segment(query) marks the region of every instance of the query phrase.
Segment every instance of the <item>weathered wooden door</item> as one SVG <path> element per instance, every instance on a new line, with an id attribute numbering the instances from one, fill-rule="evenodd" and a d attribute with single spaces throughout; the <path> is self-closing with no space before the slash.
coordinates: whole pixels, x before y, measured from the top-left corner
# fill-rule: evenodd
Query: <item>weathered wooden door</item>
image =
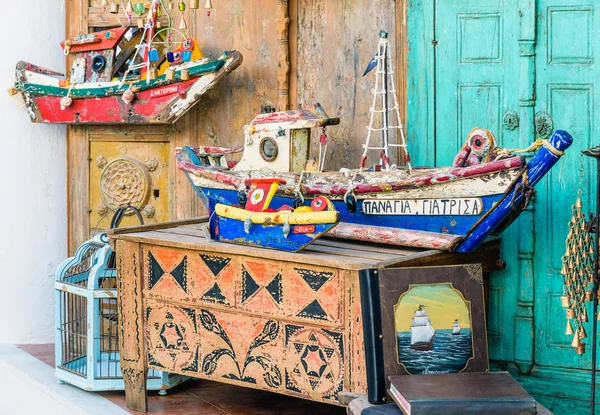
<path id="1" fill-rule="evenodd" d="M 536 81 L 535 119 L 537 133 L 545 136 L 553 127 L 567 130 L 574 136 L 574 143 L 558 166 L 550 172 L 549 176 L 538 188 L 535 217 L 535 277 L 536 363 L 551 366 L 590 368 L 591 352 L 579 357 L 570 345 L 573 336 L 565 336 L 566 319 L 559 298 L 562 294 L 561 257 L 564 253 L 572 205 L 576 199 L 578 189 L 583 188 L 582 200 L 585 211 L 593 209 L 595 201 L 595 162 L 581 155 L 580 151 L 600 143 L 598 139 L 600 130 L 593 114 L 599 114 L 600 106 L 595 93 L 600 85 L 600 67 L 594 60 L 600 56 L 600 5 L 591 0 L 538 0 L 537 12 Z M 583 178 L 579 178 L 578 172 L 582 165 L 584 169 Z"/>

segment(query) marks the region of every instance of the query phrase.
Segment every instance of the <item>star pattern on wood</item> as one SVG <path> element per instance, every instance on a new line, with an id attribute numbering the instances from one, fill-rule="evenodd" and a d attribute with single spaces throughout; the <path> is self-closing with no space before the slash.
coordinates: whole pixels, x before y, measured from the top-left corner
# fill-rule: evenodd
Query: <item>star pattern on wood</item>
<path id="1" fill-rule="evenodd" d="M 337 393 L 341 390 L 343 382 L 343 339 L 340 333 L 313 328 L 290 325 L 286 325 L 286 346 L 289 358 L 289 363 L 286 368 L 285 375 L 285 384 L 287 390 L 306 394 L 308 391 L 322 393 L 325 399 L 337 399 Z"/>
<path id="2" fill-rule="evenodd" d="M 180 331 L 178 326 L 171 322 L 166 322 L 168 323 L 163 324 L 160 336 L 166 349 L 174 349 L 176 350 L 180 348 L 182 344 L 183 338 Z"/>
<path id="3" fill-rule="evenodd" d="M 302 354 L 301 361 L 305 371 L 307 375 L 312 376 L 319 377 L 319 379 L 327 367 L 327 363 L 321 347 L 316 345 L 306 345 L 304 348 L 304 353 Z"/>

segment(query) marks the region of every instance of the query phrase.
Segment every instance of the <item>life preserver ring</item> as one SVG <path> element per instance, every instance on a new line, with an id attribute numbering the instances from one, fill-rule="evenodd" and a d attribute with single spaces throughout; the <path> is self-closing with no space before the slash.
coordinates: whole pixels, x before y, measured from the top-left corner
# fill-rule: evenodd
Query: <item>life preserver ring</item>
<path id="1" fill-rule="evenodd" d="M 311 209 L 316 212 L 319 212 L 327 210 L 328 206 L 328 199 L 323 196 L 319 196 L 314 199 L 311 203 Z"/>

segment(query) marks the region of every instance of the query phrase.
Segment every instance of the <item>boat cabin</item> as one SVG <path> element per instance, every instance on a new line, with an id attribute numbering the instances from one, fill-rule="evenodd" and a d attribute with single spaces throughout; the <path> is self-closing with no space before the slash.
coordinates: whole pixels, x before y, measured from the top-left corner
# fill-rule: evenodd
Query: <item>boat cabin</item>
<path id="1" fill-rule="evenodd" d="M 129 27 L 121 27 L 104 31 L 92 33 L 76 37 L 65 41 L 60 44 L 66 54 L 75 54 L 75 58 L 72 65 L 70 78 L 72 84 L 91 82 L 106 82 L 111 81 L 114 72 L 118 45 L 125 35 Z"/>
<path id="2" fill-rule="evenodd" d="M 280 172 L 300 172 L 305 170 L 310 153 L 311 129 L 340 124 L 339 118 L 322 117 L 302 109 L 291 111 L 279 112 L 257 115 L 250 125 L 244 127 L 245 137 L 244 154 L 233 170 L 237 171 L 260 170 L 264 169 Z"/>

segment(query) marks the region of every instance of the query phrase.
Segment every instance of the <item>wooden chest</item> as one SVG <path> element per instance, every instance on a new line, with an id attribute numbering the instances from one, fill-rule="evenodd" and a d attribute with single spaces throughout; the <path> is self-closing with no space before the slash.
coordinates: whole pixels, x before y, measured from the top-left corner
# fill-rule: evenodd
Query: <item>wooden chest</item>
<path id="1" fill-rule="evenodd" d="M 359 271 L 366 269 L 472 262 L 482 262 L 488 270 L 494 265 L 485 263 L 485 251 L 466 256 L 421 249 L 401 249 L 324 239 L 319 240 L 300 253 L 289 253 L 213 242 L 204 235 L 205 218 L 114 231 L 110 237 L 116 242 L 118 282 L 121 365 L 125 379 L 128 408 L 146 411 L 145 370 L 149 368 L 279 393 L 338 405 L 339 392 L 366 393 L 367 387 L 359 281 Z"/>

